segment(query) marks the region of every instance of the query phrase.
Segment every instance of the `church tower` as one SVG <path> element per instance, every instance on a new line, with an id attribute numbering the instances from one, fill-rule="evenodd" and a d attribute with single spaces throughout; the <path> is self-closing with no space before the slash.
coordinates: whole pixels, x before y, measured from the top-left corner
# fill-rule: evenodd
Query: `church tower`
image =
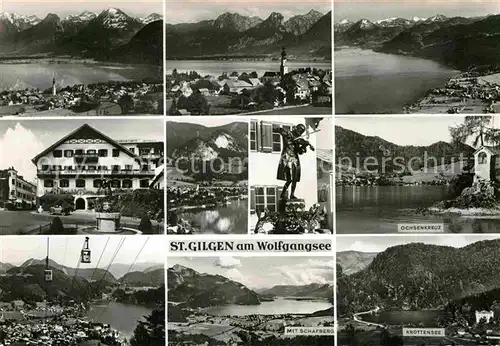
<path id="1" fill-rule="evenodd" d="M 280 70 L 281 78 L 282 78 L 288 73 L 287 58 L 287 54 L 285 50 L 285 47 L 282 48 L 281 57 L 281 63 Z"/>
<path id="2" fill-rule="evenodd" d="M 56 81 L 54 76 L 52 83 L 52 95 L 55 96 L 56 96 L 56 91 L 57 93 L 56 86 Z"/>

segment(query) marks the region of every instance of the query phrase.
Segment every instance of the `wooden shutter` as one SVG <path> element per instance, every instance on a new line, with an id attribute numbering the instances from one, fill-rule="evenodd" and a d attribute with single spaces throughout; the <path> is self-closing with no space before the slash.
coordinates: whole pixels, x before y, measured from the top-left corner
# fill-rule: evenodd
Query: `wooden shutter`
<path id="1" fill-rule="evenodd" d="M 273 142 L 273 133 L 272 124 L 267 122 L 262 122 L 261 125 L 262 150 L 262 152 L 268 153 L 272 152 Z"/>
<path id="2" fill-rule="evenodd" d="M 255 189 L 254 187 L 250 187 L 250 213 L 253 214 L 256 212 L 256 202 Z"/>

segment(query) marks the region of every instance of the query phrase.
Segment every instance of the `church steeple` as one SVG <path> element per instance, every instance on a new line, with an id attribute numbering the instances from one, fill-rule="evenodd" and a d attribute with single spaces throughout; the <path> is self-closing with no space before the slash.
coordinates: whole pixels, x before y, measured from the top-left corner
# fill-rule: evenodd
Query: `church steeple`
<path id="1" fill-rule="evenodd" d="M 287 58 L 287 54 L 284 46 L 282 49 L 281 56 L 281 60 L 280 73 L 282 78 L 288 73 Z"/>
<path id="2" fill-rule="evenodd" d="M 52 83 L 52 95 L 55 96 L 56 96 L 57 91 L 56 88 L 56 80 L 54 75 Z"/>

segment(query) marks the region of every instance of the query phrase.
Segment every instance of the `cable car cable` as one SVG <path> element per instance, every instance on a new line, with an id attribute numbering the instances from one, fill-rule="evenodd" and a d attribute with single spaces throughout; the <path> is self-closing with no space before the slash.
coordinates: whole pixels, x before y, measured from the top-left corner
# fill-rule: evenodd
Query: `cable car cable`
<path id="1" fill-rule="evenodd" d="M 96 287 L 96 292 L 97 292 L 105 278 L 107 273 L 109 273 L 109 270 L 119 252 L 124 243 L 126 239 L 127 238 L 123 237 L 117 247 L 110 261 L 110 262 L 98 284 Z"/>
<path id="2" fill-rule="evenodd" d="M 89 291 L 91 286 L 92 280 L 94 277 L 97 271 L 99 265 L 102 259 L 104 253 L 106 249 L 110 239 L 109 235 L 101 253 L 97 263 L 92 274 L 92 275 L 89 280 L 85 293 L 86 295 Z"/>

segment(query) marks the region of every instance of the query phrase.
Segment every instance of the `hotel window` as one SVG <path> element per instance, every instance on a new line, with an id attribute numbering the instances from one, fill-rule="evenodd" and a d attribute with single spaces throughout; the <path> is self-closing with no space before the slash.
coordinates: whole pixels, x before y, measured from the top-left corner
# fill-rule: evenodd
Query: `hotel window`
<path id="1" fill-rule="evenodd" d="M 148 148 L 142 148 L 140 149 L 139 150 L 139 155 L 149 155 L 151 152 L 152 151 Z"/>
<path id="2" fill-rule="evenodd" d="M 266 208 L 270 211 L 274 212 L 278 211 L 278 206 L 279 196 L 282 192 L 282 188 L 278 186 L 256 186 L 251 188 L 250 193 L 251 205 L 250 207 L 251 213 L 255 213 L 258 211 L 264 211 Z"/>
<path id="3" fill-rule="evenodd" d="M 98 152 L 98 156 L 101 157 L 107 157 L 108 155 L 108 150 L 106 149 L 99 149 Z"/>
<path id="4" fill-rule="evenodd" d="M 69 158 L 73 157 L 73 150 L 65 150 L 64 153 L 64 157 Z"/>
<path id="5" fill-rule="evenodd" d="M 53 152 L 53 156 L 57 158 L 63 157 L 62 156 L 62 150 L 54 150 Z"/>
<path id="6" fill-rule="evenodd" d="M 130 171 L 134 168 L 133 167 L 132 165 L 125 165 L 125 170 Z"/>
<path id="7" fill-rule="evenodd" d="M 128 179 L 124 180 L 123 179 L 122 186 L 124 188 L 132 188 L 132 180 Z"/>
<path id="8" fill-rule="evenodd" d="M 97 179 L 93 180 L 93 187 L 96 188 L 101 188 L 102 186 L 102 180 L 100 179 Z"/>
<path id="9" fill-rule="evenodd" d="M 88 169 L 90 171 L 96 171 L 97 170 L 97 166 L 90 166 L 89 164 Z"/>
<path id="10" fill-rule="evenodd" d="M 257 121 L 251 121 L 250 126 L 250 150 L 252 151 L 256 151 L 257 149 Z"/>
<path id="11" fill-rule="evenodd" d="M 60 171 L 62 170 L 62 166 L 60 165 L 53 165 L 52 168 L 52 170 L 56 171 Z"/>
<path id="12" fill-rule="evenodd" d="M 112 154 L 113 157 L 119 157 L 120 153 L 119 149 L 113 149 Z"/>
<path id="13" fill-rule="evenodd" d="M 60 180 L 60 187 L 63 188 L 68 188 L 69 186 L 69 180 L 67 179 L 64 179 Z"/>
<path id="14" fill-rule="evenodd" d="M 73 170 L 73 166 L 64 166 L 64 170 L 67 171 L 72 171 Z"/>
<path id="15" fill-rule="evenodd" d="M 120 165 L 113 165 L 112 168 L 112 170 L 116 172 L 116 171 L 120 171 L 121 167 Z"/>
<path id="16" fill-rule="evenodd" d="M 131 153 L 135 153 L 135 148 L 129 148 L 129 150 Z"/>
<path id="17" fill-rule="evenodd" d="M 44 180 L 44 187 L 49 188 L 53 187 L 54 185 L 54 183 L 52 179 L 46 179 L 48 180 Z"/>
<path id="18" fill-rule="evenodd" d="M 140 180 L 140 187 L 143 188 L 148 188 L 149 186 L 149 180 L 145 179 L 141 179 L 143 180 Z"/>
<path id="19" fill-rule="evenodd" d="M 99 170 L 103 171 L 107 171 L 108 170 L 108 166 L 99 166 L 99 168 L 98 166 Z"/>
<path id="20" fill-rule="evenodd" d="M 279 129 L 281 126 L 285 129 L 290 131 L 292 126 L 289 124 L 284 124 L 267 122 L 263 121 L 259 123 L 256 121 L 251 121 L 250 134 L 250 149 L 254 151 L 262 152 L 267 153 L 280 153 L 282 149 L 282 143 L 281 134 L 279 133 Z"/>
<path id="21" fill-rule="evenodd" d="M 85 152 L 90 155 L 94 155 L 96 154 L 96 150 L 94 149 L 90 149 Z"/>
<path id="22" fill-rule="evenodd" d="M 121 188 L 121 181 L 119 180 L 112 180 L 111 183 L 111 187 L 114 188 Z"/>
<path id="23" fill-rule="evenodd" d="M 12 190 L 14 191 L 11 191 L 11 195 L 15 196 L 16 192 L 17 191 Z M 50 186 L 46 186 L 44 187 L 48 187 Z"/>
<path id="24" fill-rule="evenodd" d="M 150 170 L 150 166 L 148 165 L 142 165 L 141 167 L 142 171 L 148 171 Z"/>
<path id="25" fill-rule="evenodd" d="M 75 150 L 74 154 L 76 155 L 80 155 L 80 156 L 84 154 L 84 150 L 82 149 L 78 149 L 76 150 Z"/>
<path id="26" fill-rule="evenodd" d="M 83 179 L 77 179 L 76 182 L 76 187 L 79 188 L 85 188 L 86 184 L 86 181 Z"/>
<path id="27" fill-rule="evenodd" d="M 14 185 L 16 185 L 16 180 L 14 179 L 12 179 L 12 185 L 16 186 Z M 48 166 L 47 165 L 47 167 L 48 167 Z"/>

